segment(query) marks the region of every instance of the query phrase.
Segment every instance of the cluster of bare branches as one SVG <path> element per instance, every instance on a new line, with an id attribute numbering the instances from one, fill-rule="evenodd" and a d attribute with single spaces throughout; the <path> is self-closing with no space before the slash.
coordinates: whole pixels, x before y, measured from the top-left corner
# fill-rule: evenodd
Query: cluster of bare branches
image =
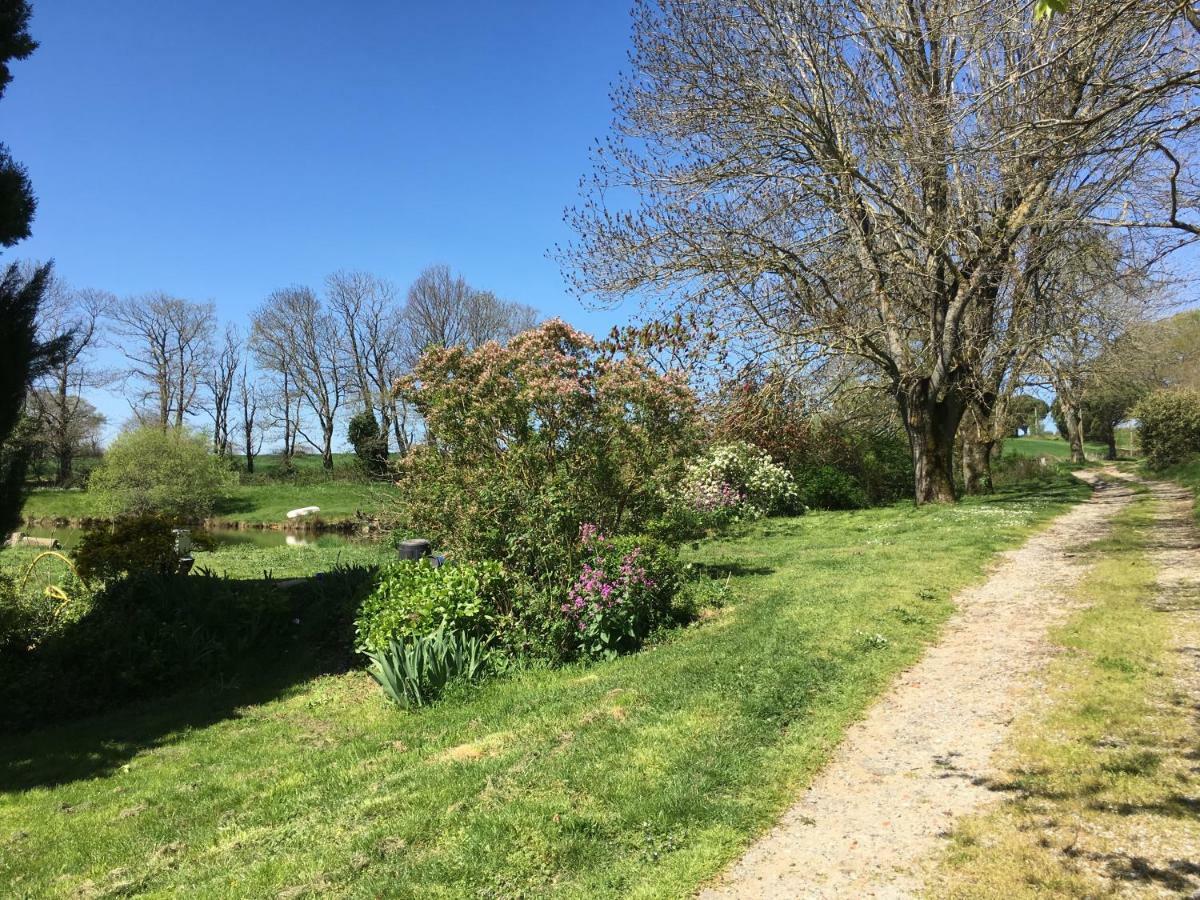
<path id="1" fill-rule="evenodd" d="M 69 481 L 75 456 L 98 443 L 104 420 L 86 395 L 104 387 L 121 392 L 129 404 L 133 424 L 176 427 L 208 420 L 217 454 L 243 456 L 249 472 L 267 440 L 278 439 L 283 457 L 289 461 L 304 444 L 321 454 L 325 467 L 331 467 L 341 419 L 351 410 L 373 415 L 383 436 L 382 453 L 407 451 L 417 424 L 391 388 L 428 345 L 461 344 L 473 347 L 491 339 L 501 341 L 535 324 L 535 310 L 471 286 L 444 265 L 424 270 L 405 294 L 389 281 L 365 272 L 339 271 L 326 278 L 321 294 L 301 285 L 275 291 L 253 312 L 248 329 L 218 322 L 213 303 L 183 299 L 161 292 L 118 299 L 107 292 L 75 289 L 55 278 L 48 285 L 39 325 L 46 334 L 69 335 L 69 346 L 32 388 L 27 406 L 38 427 L 39 443 L 54 461 L 60 484 Z M 123 359 L 109 372 L 98 368 L 96 351 L 106 345 Z"/>
<path id="2" fill-rule="evenodd" d="M 1062 294 L 1035 289 L 1081 231 L 1097 225 L 1119 232 L 1153 260 L 1196 236 L 1159 220 L 1148 212 L 1171 208 L 1181 177 L 1163 169 L 1164 146 L 1180 161 L 1194 142 L 1198 34 L 1173 2 L 1095 2 L 1073 5 L 1071 14 L 1038 21 L 1024 8 L 966 0 L 850 0 L 665 0 L 639 3 L 635 11 L 633 68 L 615 92 L 616 134 L 600 148 L 583 205 L 567 213 L 578 237 L 562 258 L 578 290 L 601 298 L 640 295 L 669 312 L 701 310 L 705 328 L 745 347 L 782 355 L 803 348 L 863 360 L 893 397 L 912 444 L 918 502 L 954 499 L 953 457 L 961 423 L 968 412 L 985 440 L 1007 392 L 1061 321 Z"/>

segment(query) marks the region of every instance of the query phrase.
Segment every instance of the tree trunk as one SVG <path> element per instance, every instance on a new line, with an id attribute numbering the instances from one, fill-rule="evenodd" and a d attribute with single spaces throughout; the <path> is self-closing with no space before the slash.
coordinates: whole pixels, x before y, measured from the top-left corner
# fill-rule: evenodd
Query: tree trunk
<path id="1" fill-rule="evenodd" d="M 967 494 L 974 495 L 990 494 L 994 491 L 994 487 L 991 470 L 991 461 L 994 444 L 992 440 L 981 440 L 971 436 L 962 441 L 962 463 L 964 490 Z"/>
<path id="2" fill-rule="evenodd" d="M 1107 445 L 1106 460 L 1116 460 L 1118 457 L 1118 450 L 1115 429 L 1109 429 L 1107 435 Z"/>
<path id="3" fill-rule="evenodd" d="M 964 491 L 971 495 L 990 494 L 994 490 L 991 465 L 995 444 L 993 419 L 996 403 L 994 394 L 972 400 L 962 422 L 963 438 L 961 444 L 961 456 Z"/>
<path id="4" fill-rule="evenodd" d="M 897 392 L 897 400 L 909 439 L 914 471 L 914 494 L 917 504 L 956 502 L 957 496 L 953 474 L 953 462 L 955 438 L 963 412 L 963 406 L 956 398 L 950 397 L 940 400 L 930 396 L 928 381 L 923 378 L 916 386 Z"/>
<path id="5" fill-rule="evenodd" d="M 1081 412 L 1072 404 L 1064 401 L 1060 394 L 1059 401 L 1067 427 L 1068 433 L 1067 437 L 1070 447 L 1070 460 L 1074 463 L 1085 463 L 1086 459 L 1083 446 L 1083 425 Z"/>

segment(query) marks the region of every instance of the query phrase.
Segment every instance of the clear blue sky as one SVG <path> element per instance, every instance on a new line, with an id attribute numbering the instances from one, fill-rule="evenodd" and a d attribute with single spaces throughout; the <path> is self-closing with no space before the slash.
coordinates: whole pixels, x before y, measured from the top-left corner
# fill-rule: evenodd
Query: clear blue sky
<path id="1" fill-rule="evenodd" d="M 222 319 L 238 321 L 272 289 L 294 283 L 313 283 L 337 268 L 362 268 L 407 285 L 424 265 L 442 261 L 462 271 L 472 283 L 600 332 L 624 313 L 587 311 L 567 294 L 560 272 L 545 251 L 567 236 L 561 211 L 575 199 L 591 143 L 607 133 L 611 115 L 608 90 L 626 62 L 630 23 L 628 3 L 492 2 L 393 3 L 261 0 L 220 4 L 175 0 L 34 0 L 33 36 L 42 44 L 30 60 L 16 64 L 14 80 L 0 106 L 0 136 L 29 170 L 40 202 L 33 235 L 5 258 L 55 258 L 59 273 L 71 283 L 126 294 L 157 290 L 216 303 Z"/>

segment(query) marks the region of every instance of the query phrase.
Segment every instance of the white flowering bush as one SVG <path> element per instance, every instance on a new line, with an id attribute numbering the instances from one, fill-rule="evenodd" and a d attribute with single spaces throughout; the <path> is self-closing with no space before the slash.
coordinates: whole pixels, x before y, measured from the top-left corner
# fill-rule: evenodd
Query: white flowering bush
<path id="1" fill-rule="evenodd" d="M 799 507 L 798 492 L 792 474 L 773 461 L 765 451 L 745 442 L 716 444 L 687 466 L 680 484 L 678 500 L 682 505 L 717 523 L 759 518 L 769 515 L 793 511 Z"/>

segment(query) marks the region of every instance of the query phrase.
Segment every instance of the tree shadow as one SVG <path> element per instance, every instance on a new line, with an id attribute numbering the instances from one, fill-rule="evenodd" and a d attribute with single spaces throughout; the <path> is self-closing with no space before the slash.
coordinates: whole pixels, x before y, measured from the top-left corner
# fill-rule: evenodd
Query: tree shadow
<path id="1" fill-rule="evenodd" d="M 218 518 L 230 516 L 248 512 L 254 509 L 256 505 L 252 499 L 246 496 L 224 496 L 217 499 L 213 509 L 213 517 Z"/>
<path id="2" fill-rule="evenodd" d="M 343 672 L 349 668 L 349 660 L 329 655 L 322 660 L 302 659 L 237 678 L 234 683 L 187 691 L 153 700 L 138 702 L 77 721 L 42 728 L 32 732 L 0 738 L 0 791 L 7 792 L 50 787 L 109 775 L 140 753 L 173 744 L 191 729 L 201 729 L 238 716 L 241 708 L 265 703 L 287 694 L 293 688 L 318 676 Z"/>
<path id="3" fill-rule="evenodd" d="M 0 738 L 0 792 L 47 787 L 108 774 L 142 751 L 168 745 L 188 729 L 203 728 L 238 715 L 238 709 L 271 701 L 315 677 L 347 671 L 353 664 L 353 613 L 374 578 L 369 568 L 352 568 L 304 580 L 287 590 L 272 582 L 212 578 L 203 584 L 195 575 L 181 581 L 140 581 L 125 592 L 151 612 L 122 631 L 121 623 L 131 617 L 126 599 L 84 617 L 46 643 L 46 656 L 30 653 L 17 668 L 9 667 L 0 694 L 9 733 Z M 186 640 L 171 644 L 171 635 L 185 630 Z M 149 669 L 143 657 L 162 654 Z M 106 672 L 94 688 L 87 679 Z M 177 595 L 173 606 L 158 595 Z M 246 606 L 260 600 L 267 601 L 261 609 Z"/>
<path id="4" fill-rule="evenodd" d="M 694 563 L 693 566 L 698 573 L 712 579 L 724 579 L 729 577 L 762 576 L 774 574 L 776 569 L 770 566 L 756 565 L 750 565 L 740 562 L 725 562 L 721 563 Z"/>

